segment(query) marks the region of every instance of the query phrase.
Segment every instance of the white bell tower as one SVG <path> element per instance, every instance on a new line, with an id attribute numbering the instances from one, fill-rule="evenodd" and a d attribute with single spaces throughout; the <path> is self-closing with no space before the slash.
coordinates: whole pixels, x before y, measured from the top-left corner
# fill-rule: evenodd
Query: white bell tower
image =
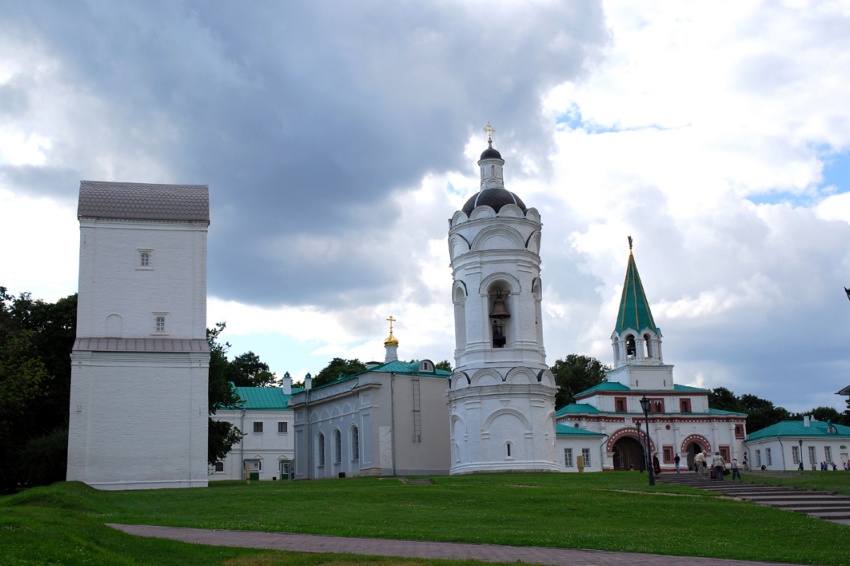
<path id="1" fill-rule="evenodd" d="M 555 426 L 555 380 L 545 361 L 542 332 L 541 310 L 542 290 L 539 250 L 542 224 L 537 209 L 527 207 L 517 195 L 504 188 L 502 155 L 492 147 L 494 129 L 487 123 L 488 147 L 480 156 L 481 189 L 450 219 L 449 246 L 454 281 L 452 291 L 455 317 L 456 365 L 448 395 L 450 407 L 452 454 L 451 474 L 487 471 L 559 470 L 554 458 Z"/>

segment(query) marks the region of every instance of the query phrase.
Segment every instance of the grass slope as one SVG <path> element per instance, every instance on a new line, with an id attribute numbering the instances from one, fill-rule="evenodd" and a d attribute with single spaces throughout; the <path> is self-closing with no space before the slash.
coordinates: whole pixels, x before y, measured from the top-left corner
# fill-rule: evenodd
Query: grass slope
<path id="1" fill-rule="evenodd" d="M 488 474 L 432 478 L 432 484 L 405 483 L 397 479 L 359 478 L 302 482 L 213 483 L 208 489 L 101 492 L 76 483 L 61 483 L 0 499 L 0 564 L 64 563 L 137 564 L 264 564 L 353 563 L 360 560 L 352 557 L 336 558 L 200 546 L 128 536 L 103 526 L 106 522 L 229 529 L 578 548 L 818 564 L 850 564 L 842 541 L 850 532 L 847 527 L 678 486 L 646 486 L 646 476 L 635 473 L 598 474 Z M 394 561 L 399 564 L 441 564 L 450 562 Z"/>

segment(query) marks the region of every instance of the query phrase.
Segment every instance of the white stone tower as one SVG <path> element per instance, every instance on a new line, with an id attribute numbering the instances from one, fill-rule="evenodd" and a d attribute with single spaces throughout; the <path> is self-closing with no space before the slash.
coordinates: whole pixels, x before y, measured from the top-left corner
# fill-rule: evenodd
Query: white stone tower
<path id="1" fill-rule="evenodd" d="M 503 186 L 503 158 L 492 146 L 492 128 L 487 125 L 489 147 L 480 156 L 481 188 L 450 220 L 449 247 L 454 280 L 452 291 L 455 315 L 456 365 L 448 394 L 450 407 L 452 454 L 451 474 L 492 471 L 558 470 L 554 457 L 555 425 L 555 380 L 545 361 L 541 317 L 540 242 L 542 225 L 537 210 L 526 207 L 522 200 Z"/>
<path id="2" fill-rule="evenodd" d="M 209 206 L 208 187 L 82 181 L 78 211 L 81 232 L 77 335 L 71 356 L 72 366 L 67 479 L 84 482 L 100 489 L 131 489 L 207 486 L 209 348 L 206 339 L 206 261 Z"/>

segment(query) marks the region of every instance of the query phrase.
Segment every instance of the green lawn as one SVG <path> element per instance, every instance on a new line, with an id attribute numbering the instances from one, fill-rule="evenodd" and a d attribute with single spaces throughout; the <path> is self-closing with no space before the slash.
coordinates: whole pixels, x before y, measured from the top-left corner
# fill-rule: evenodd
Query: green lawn
<path id="1" fill-rule="evenodd" d="M 433 484 L 405 483 L 397 479 L 359 478 L 297 482 L 216 482 L 206 489 L 158 490 L 127 492 L 100 492 L 78 483 L 61 483 L 0 499 L 0 564 L 66 564 L 355 564 L 360 558 L 206 547 L 130 536 L 102 526 L 106 522 L 231 529 L 559 547 L 704 556 L 813 564 L 850 564 L 844 542 L 850 528 L 801 515 L 737 501 L 680 486 L 646 486 L 646 476 L 636 473 L 606 473 L 598 474 L 487 474 L 432 478 Z M 386 564 L 446 564 L 450 562 L 391 559 Z M 845 477 L 835 473 L 833 478 L 819 477 L 809 481 L 839 481 Z"/>

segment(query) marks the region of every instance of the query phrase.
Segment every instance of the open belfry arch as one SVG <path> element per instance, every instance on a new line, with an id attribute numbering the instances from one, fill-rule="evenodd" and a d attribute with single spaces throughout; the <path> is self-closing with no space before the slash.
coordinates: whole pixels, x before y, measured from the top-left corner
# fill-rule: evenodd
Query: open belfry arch
<path id="1" fill-rule="evenodd" d="M 448 394 L 451 424 L 451 473 L 524 470 L 558 471 L 554 458 L 555 428 L 555 380 L 545 361 L 541 314 L 542 288 L 539 253 L 542 224 L 537 209 L 527 207 L 519 197 L 504 187 L 502 155 L 493 146 L 493 128 L 487 123 L 488 147 L 480 156 L 480 188 L 451 219 L 448 239 L 453 277 L 452 295 L 455 319 L 455 369 Z"/>

